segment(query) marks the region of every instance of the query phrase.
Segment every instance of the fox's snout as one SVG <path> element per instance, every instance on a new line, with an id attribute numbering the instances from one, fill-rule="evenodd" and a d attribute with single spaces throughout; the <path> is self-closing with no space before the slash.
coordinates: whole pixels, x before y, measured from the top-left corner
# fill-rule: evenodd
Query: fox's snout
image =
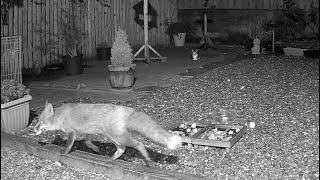
<path id="1" fill-rule="evenodd" d="M 43 130 L 43 126 L 42 128 L 40 120 L 33 128 L 33 130 L 36 134 L 37 135 L 41 134 Z"/>

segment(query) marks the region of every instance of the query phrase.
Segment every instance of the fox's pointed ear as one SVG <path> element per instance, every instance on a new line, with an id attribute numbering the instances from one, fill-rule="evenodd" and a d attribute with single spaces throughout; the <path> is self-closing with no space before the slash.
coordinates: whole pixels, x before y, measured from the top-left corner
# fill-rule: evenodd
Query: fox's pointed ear
<path id="1" fill-rule="evenodd" d="M 52 104 L 48 103 L 45 108 L 45 109 L 49 114 L 53 114 L 54 112 Z"/>
<path id="2" fill-rule="evenodd" d="M 48 105 L 48 100 L 46 100 L 45 107 Z"/>

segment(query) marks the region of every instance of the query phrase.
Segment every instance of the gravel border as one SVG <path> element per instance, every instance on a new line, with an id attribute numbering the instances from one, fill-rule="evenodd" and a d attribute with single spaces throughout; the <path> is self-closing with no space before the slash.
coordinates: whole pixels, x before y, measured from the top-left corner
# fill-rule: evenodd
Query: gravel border
<path id="1" fill-rule="evenodd" d="M 26 152 L 18 151 L 3 146 L 1 149 L 1 180 L 24 180 L 28 179 L 33 180 L 41 180 L 46 179 L 55 180 L 64 180 L 62 179 L 71 180 L 85 180 L 92 179 L 97 180 L 101 179 L 106 180 L 117 180 L 102 174 L 98 174 L 90 171 L 85 171 L 81 169 L 69 166 L 61 163 L 39 158 Z"/>

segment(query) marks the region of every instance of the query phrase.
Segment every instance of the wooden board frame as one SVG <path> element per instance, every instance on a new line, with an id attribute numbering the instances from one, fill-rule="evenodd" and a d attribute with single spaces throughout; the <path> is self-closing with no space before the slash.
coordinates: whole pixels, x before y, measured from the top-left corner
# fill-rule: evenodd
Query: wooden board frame
<path id="1" fill-rule="evenodd" d="M 188 148 L 191 148 L 192 146 L 197 147 L 200 145 L 203 146 L 209 146 L 225 148 L 227 152 L 230 152 L 230 150 L 234 145 L 236 142 L 240 140 L 242 136 L 246 133 L 247 129 L 247 126 L 229 125 L 210 124 L 206 126 L 196 126 L 199 128 L 203 128 L 189 138 L 183 138 L 183 142 L 187 144 Z M 240 129 L 240 131 L 234 134 L 234 136 L 228 141 L 219 141 L 207 139 L 201 139 L 201 135 L 205 132 L 213 129 L 216 128 L 224 130 L 228 129 L 233 130 Z"/>

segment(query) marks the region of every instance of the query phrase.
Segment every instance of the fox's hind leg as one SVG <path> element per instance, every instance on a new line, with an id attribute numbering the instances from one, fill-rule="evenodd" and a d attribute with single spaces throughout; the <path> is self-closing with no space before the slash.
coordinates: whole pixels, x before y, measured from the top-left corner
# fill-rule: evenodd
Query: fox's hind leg
<path id="1" fill-rule="evenodd" d="M 67 135 L 66 149 L 63 151 L 60 152 L 65 155 L 66 154 L 68 154 L 72 147 L 76 138 L 76 134 L 73 132 L 69 133 Z"/>
<path id="2" fill-rule="evenodd" d="M 114 143 L 117 149 L 117 150 L 113 155 L 111 158 L 111 160 L 115 160 L 119 158 L 125 151 L 126 147 L 125 146 Z"/>
<path id="3" fill-rule="evenodd" d="M 88 134 L 88 136 L 87 134 L 84 140 L 84 142 L 88 148 L 89 148 L 96 152 L 100 153 L 100 151 L 99 147 L 96 146 L 92 143 L 93 135 Z"/>
<path id="4" fill-rule="evenodd" d="M 142 155 L 148 167 L 153 166 L 153 164 L 145 147 L 144 144 L 132 138 L 130 133 L 127 132 L 126 134 L 121 136 L 117 141 L 113 141 L 117 144 L 121 144 L 120 146 L 118 145 L 116 145 L 118 149 L 116 153 L 115 154 L 119 151 L 119 147 L 120 147 L 120 152 L 122 152 L 119 158 L 123 153 L 125 149 L 125 148 L 121 147 L 124 146 L 131 147 L 139 151 Z M 123 149 L 123 152 L 122 151 L 121 149 Z"/>

